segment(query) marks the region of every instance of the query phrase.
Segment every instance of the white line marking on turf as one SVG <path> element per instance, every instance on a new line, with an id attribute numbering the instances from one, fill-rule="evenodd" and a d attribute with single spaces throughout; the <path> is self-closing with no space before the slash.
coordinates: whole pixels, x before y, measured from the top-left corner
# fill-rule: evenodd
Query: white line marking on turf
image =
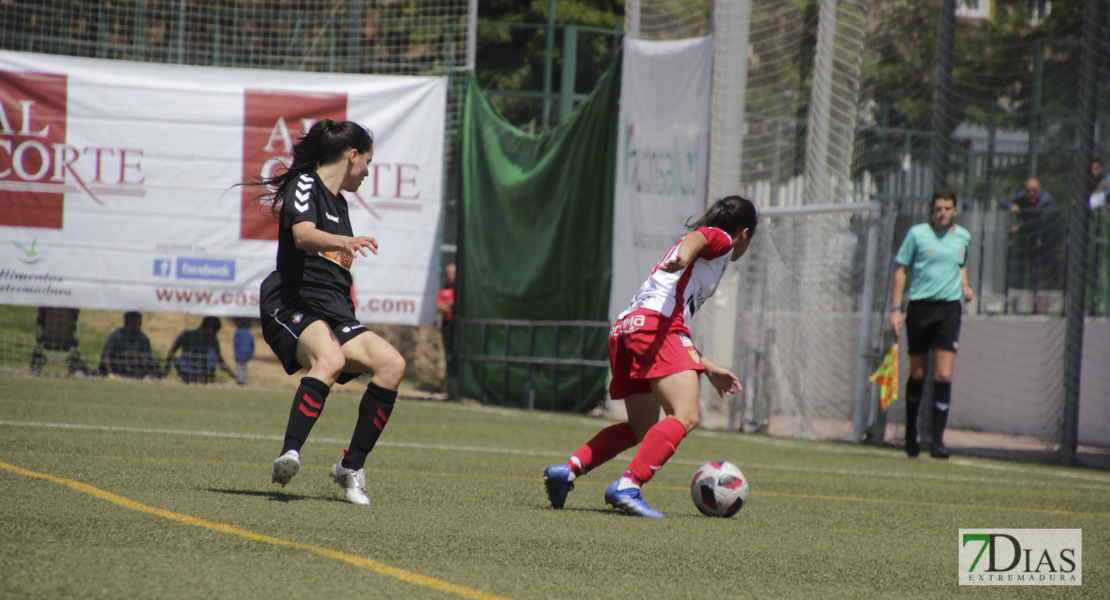
<path id="1" fill-rule="evenodd" d="M 901 479 L 920 479 L 959 482 L 973 482 L 1040 487 L 1050 487 L 1060 484 L 1043 480 L 1013 479 L 990 479 L 983 477 L 921 473 L 913 473 L 852 469 L 828 469 L 780 464 L 746 462 L 743 468 L 793 472 Z M 0 426 L 14 426 L 131 433 L 251 440 L 282 441 L 283 436 L 270 434 L 255 434 L 198 430 L 183 430 L 103 425 L 0 420 Z M 442 451 L 468 452 L 563 459 L 568 455 L 561 452 L 535 451 L 509 447 L 491 447 L 460 445 L 432 444 L 417 442 L 379 441 L 378 445 L 382 446 Z M 1100 477 L 1095 474 L 1065 473 L 1045 470 L 1044 475 L 1055 475 L 1098 482 L 1091 485 L 1071 485 L 1075 489 L 1110 491 L 1110 477 Z M 343 445 L 350 441 L 346 438 L 313 437 L 313 441 Z M 695 466 L 703 464 L 704 460 L 672 458 L 668 463 Z M 1004 471 L 1017 471 L 1029 473 L 1030 469 L 991 464 L 988 468 Z M 960 464 L 966 466 L 985 467 L 970 461 L 951 461 L 947 464 Z M 892 457 L 892 453 L 876 453 L 875 456 Z M 629 452 L 619 456 L 630 460 Z"/>
<path id="2" fill-rule="evenodd" d="M 717 439 L 800 449 L 815 443 L 822 444 L 822 452 L 836 453 L 848 455 L 869 456 L 902 460 L 902 453 L 889 450 L 871 449 L 823 440 L 796 440 L 763 436 L 752 436 L 718 432 L 694 430 L 693 435 Z M 1022 473 L 1027 474 L 1035 472 L 1042 475 L 1088 480 L 1110 484 L 1110 476 L 1079 471 L 1064 471 L 1059 467 L 1024 463 L 1019 465 L 1003 464 L 988 462 L 992 459 L 971 460 L 954 457 L 948 460 L 947 464 L 973 468 Z"/>

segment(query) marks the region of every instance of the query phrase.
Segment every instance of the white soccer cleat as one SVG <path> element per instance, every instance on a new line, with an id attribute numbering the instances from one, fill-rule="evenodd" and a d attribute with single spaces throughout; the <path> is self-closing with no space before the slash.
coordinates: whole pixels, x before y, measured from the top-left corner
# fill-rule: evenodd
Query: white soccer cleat
<path id="1" fill-rule="evenodd" d="M 331 467 L 331 475 L 333 479 L 340 487 L 344 488 L 346 499 L 352 503 L 362 505 L 370 505 L 370 500 L 365 489 L 365 474 L 362 468 L 354 470 L 343 467 L 340 459 Z"/>
<path id="2" fill-rule="evenodd" d="M 274 461 L 273 467 L 272 482 L 281 484 L 282 487 L 286 486 L 289 482 L 297 473 L 300 467 L 300 456 L 297 450 L 290 449 L 283 454 Z"/>

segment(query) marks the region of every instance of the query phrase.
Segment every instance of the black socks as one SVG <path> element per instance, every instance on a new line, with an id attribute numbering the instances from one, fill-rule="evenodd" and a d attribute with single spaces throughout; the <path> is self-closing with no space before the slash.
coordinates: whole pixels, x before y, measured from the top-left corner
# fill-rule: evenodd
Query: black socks
<path id="1" fill-rule="evenodd" d="M 391 415 L 398 394 L 397 390 L 387 390 L 370 381 L 361 400 L 359 408 L 359 415 L 349 448 L 342 460 L 342 466 L 346 468 L 356 470 L 363 467 L 366 457 L 374 447 Z"/>
<path id="2" fill-rule="evenodd" d="M 292 449 L 299 452 L 316 421 L 321 413 L 330 390 L 322 381 L 311 377 L 304 377 L 296 391 L 287 426 L 282 453 Z"/>
<path id="3" fill-rule="evenodd" d="M 915 457 L 919 454 L 918 435 L 918 429 L 917 425 L 920 405 L 924 384 L 924 380 L 915 380 L 911 378 L 907 380 L 906 389 L 906 407 L 905 450 L 910 457 Z"/>
<path id="4" fill-rule="evenodd" d="M 948 458 L 948 453 L 943 443 L 943 438 L 948 418 L 951 394 L 951 383 L 945 383 L 935 382 L 933 390 L 932 428 L 933 446 L 931 455 L 935 458 Z"/>

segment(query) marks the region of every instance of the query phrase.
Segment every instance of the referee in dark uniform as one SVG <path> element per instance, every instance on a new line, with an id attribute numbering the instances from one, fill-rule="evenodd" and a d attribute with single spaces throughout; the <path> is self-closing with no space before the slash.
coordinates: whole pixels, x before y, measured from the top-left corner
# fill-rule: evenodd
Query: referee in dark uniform
<path id="1" fill-rule="evenodd" d="M 314 124 L 292 149 L 293 161 L 288 169 L 275 177 L 253 183 L 266 185 L 277 192 L 262 196 L 280 219 L 276 270 L 262 282 L 260 307 L 263 336 L 290 375 L 307 368 L 294 396 L 281 454 L 274 462 L 272 480 L 285 486 L 300 469 L 300 450 L 322 410 L 332 385 L 352 380 L 363 373 L 371 374 L 348 451 L 331 467 L 332 478 L 344 489 L 347 500 L 356 504 L 370 504 L 365 488 L 364 463 L 391 415 L 406 362 L 389 342 L 364 327 L 356 318 L 351 292 L 353 281 L 350 269 L 356 257 L 378 252 L 375 238 L 354 236 L 342 191 L 356 192 L 368 172 L 373 155 L 373 140 L 369 131 L 357 123 L 324 119 Z"/>
<path id="2" fill-rule="evenodd" d="M 906 270 L 910 268 L 909 302 L 905 317 L 910 363 L 910 374 L 906 387 L 906 416 L 905 449 L 910 458 L 919 454 L 917 421 L 929 351 L 935 350 L 932 426 L 933 434 L 932 458 L 947 459 L 949 454 L 943 442 L 951 398 L 951 384 L 960 329 L 962 309 L 961 299 L 969 301 L 975 296 L 968 282 L 966 263 L 971 239 L 968 231 L 953 222 L 957 212 L 957 200 L 955 194 L 945 189 L 932 194 L 930 222 L 911 226 L 895 258 L 897 266 L 894 276 L 890 322 L 896 337 L 903 324 L 903 293 L 907 279 Z"/>

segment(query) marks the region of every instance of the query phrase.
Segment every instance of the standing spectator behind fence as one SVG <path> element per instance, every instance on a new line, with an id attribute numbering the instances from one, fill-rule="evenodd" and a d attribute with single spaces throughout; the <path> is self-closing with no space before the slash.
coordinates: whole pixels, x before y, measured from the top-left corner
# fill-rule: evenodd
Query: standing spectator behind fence
<path id="1" fill-rule="evenodd" d="M 224 360 L 216 336 L 221 327 L 221 322 L 217 317 L 209 316 L 203 318 L 199 327 L 194 330 L 185 330 L 178 336 L 167 354 L 166 363 L 167 368 L 172 364 L 176 366 L 183 381 L 187 383 L 212 383 L 215 378 L 215 372 L 217 365 L 234 380 L 236 375 Z M 181 356 L 174 362 L 174 356 L 180 348 Z"/>
<path id="2" fill-rule="evenodd" d="M 253 357 L 255 349 L 255 341 L 250 329 L 251 321 L 249 318 L 244 318 L 240 317 L 235 319 L 237 329 L 234 335 L 233 340 L 234 357 L 236 363 L 237 379 L 238 385 L 246 385 L 248 374 L 248 363 Z"/>
<path id="3" fill-rule="evenodd" d="M 1000 207 L 1011 213 L 1010 240 L 1007 257 L 1007 289 L 1050 290 L 1062 290 L 1064 265 L 1066 228 L 1061 213 L 1052 196 L 1042 188 L 1039 179 L 1032 178 L 1025 180 L 1022 193 L 1001 202 Z"/>
<path id="4" fill-rule="evenodd" d="M 147 376 L 160 377 L 164 374 L 158 367 L 153 356 L 151 344 L 147 335 L 142 332 L 142 314 L 136 311 L 130 311 L 124 314 L 124 325 L 111 333 L 102 351 L 99 373 L 113 379 L 121 377 L 142 378 Z"/>
<path id="5" fill-rule="evenodd" d="M 445 273 L 447 280 L 446 285 L 438 291 L 436 302 L 437 309 L 441 322 L 441 331 L 445 357 L 446 373 L 448 381 L 455 373 L 454 336 L 455 332 L 454 321 L 455 287 L 457 268 L 453 262 L 445 266 Z"/>
<path id="6" fill-rule="evenodd" d="M 1087 270 L 1091 278 L 1089 286 L 1091 301 L 1091 315 L 1110 315 L 1110 204 L 1107 197 L 1110 193 L 1110 174 L 1106 173 L 1102 157 L 1095 156 L 1092 162 L 1091 171 L 1094 187 L 1089 197 L 1089 205 L 1091 212 L 1089 226 L 1090 248 L 1088 252 Z"/>
<path id="7" fill-rule="evenodd" d="M 1092 161 L 1091 172 L 1095 185 L 1089 199 L 1089 206 L 1092 211 L 1102 208 L 1105 211 L 1110 212 L 1110 206 L 1107 202 L 1107 193 L 1110 192 L 1110 174 L 1106 173 L 1103 160 L 1100 156 L 1095 156 Z"/>

